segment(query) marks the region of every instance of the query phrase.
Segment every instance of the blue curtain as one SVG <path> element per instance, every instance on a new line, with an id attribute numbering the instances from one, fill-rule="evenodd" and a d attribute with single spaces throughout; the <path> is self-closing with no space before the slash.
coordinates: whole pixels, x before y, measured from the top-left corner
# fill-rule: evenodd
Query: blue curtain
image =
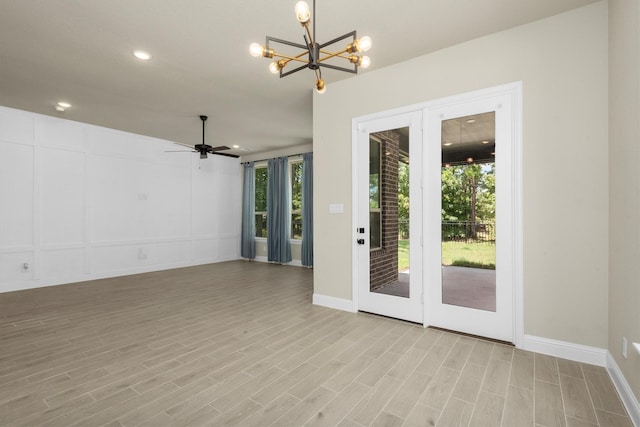
<path id="1" fill-rule="evenodd" d="M 255 259 L 256 254 L 255 233 L 255 171 L 253 162 L 244 163 L 243 177 L 242 214 L 241 241 L 241 254 L 242 258 Z"/>
<path id="2" fill-rule="evenodd" d="M 268 164 L 267 212 L 267 231 L 268 253 L 268 261 L 283 263 L 292 262 L 290 242 L 291 204 L 288 157 L 281 157 L 276 159 L 269 159 Z"/>
<path id="3" fill-rule="evenodd" d="M 303 266 L 313 267 L 313 157 L 312 153 L 307 153 L 303 155 L 302 180 L 302 237 L 301 260 Z"/>

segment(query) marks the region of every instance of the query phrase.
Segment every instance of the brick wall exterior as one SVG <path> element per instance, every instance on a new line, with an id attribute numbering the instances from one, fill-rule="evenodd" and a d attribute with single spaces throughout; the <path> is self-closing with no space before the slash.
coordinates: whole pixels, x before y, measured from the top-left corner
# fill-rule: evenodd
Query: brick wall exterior
<path id="1" fill-rule="evenodd" d="M 370 257 L 370 290 L 398 281 L 398 172 L 399 150 L 399 135 L 392 131 L 382 131 L 373 135 L 381 141 L 381 188 L 382 248 L 371 252 Z"/>

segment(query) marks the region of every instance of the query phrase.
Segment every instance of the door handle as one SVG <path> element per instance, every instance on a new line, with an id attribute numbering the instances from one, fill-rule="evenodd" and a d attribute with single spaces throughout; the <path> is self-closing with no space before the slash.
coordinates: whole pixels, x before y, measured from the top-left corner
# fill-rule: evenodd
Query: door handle
<path id="1" fill-rule="evenodd" d="M 357 243 L 361 245 L 364 245 L 365 244 L 365 240 L 363 239 L 357 239 Z"/>

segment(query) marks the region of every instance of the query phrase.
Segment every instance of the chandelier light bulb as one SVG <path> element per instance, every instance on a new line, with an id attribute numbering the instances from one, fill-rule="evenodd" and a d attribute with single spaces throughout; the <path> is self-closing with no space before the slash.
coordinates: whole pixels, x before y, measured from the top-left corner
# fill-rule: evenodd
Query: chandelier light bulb
<path id="1" fill-rule="evenodd" d="M 359 62 L 360 62 L 359 66 L 365 69 L 369 67 L 371 62 L 370 58 L 367 56 L 362 56 Z"/>
<path id="2" fill-rule="evenodd" d="M 257 58 L 263 55 L 263 48 L 260 44 L 256 43 L 252 43 L 249 48 L 250 55 Z"/>
<path id="3" fill-rule="evenodd" d="M 297 20 L 302 24 L 306 24 L 310 20 L 311 14 L 309 6 L 305 1 L 298 1 L 295 6 L 295 12 Z"/>
<path id="4" fill-rule="evenodd" d="M 369 50 L 372 46 L 372 41 L 370 37 L 366 36 L 365 36 L 361 38 L 360 38 L 358 42 L 359 51 L 361 52 L 365 52 Z"/>
<path id="5" fill-rule="evenodd" d="M 269 68 L 270 72 L 274 74 L 278 74 L 280 72 L 280 68 L 278 65 L 277 61 L 274 61 L 270 63 Z"/>
<path id="6" fill-rule="evenodd" d="M 326 84 L 323 79 L 318 79 L 316 82 L 315 87 L 318 94 L 323 94 L 325 93 L 327 88 L 326 85 Z"/>

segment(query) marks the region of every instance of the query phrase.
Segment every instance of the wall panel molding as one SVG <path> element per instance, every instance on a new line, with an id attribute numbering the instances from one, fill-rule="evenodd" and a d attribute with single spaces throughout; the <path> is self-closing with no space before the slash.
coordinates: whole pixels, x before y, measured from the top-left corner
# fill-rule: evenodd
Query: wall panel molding
<path id="1" fill-rule="evenodd" d="M 164 151 L 175 148 L 173 142 L 18 110 L 0 106 L 0 192 L 9 208 L 0 213 L 3 229 L 0 235 L 0 292 L 11 291 L 238 259 L 241 170 L 238 159 L 215 156 L 203 161 L 190 154 L 169 155 Z"/>

